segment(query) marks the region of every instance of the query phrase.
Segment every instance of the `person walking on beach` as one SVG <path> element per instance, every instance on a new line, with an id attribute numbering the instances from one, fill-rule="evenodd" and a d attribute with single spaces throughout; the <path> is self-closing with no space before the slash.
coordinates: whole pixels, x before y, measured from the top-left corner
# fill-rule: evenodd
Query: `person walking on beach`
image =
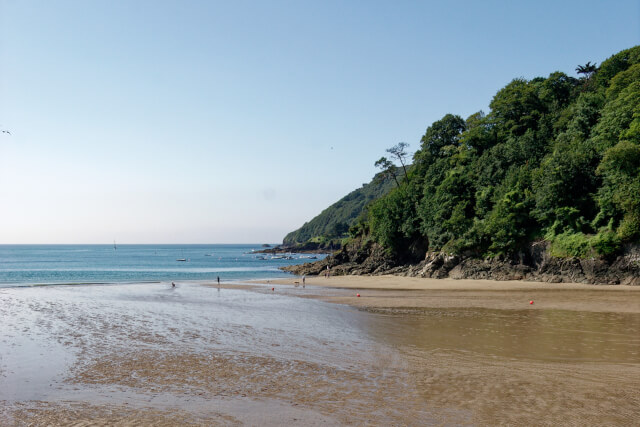
<path id="1" fill-rule="evenodd" d="M 302 281 L 303 287 L 304 289 L 305 287 L 305 285 L 306 275 L 303 275 Z"/>
<path id="2" fill-rule="evenodd" d="M 221 277 L 217 276 L 217 280 L 218 288 L 220 285 L 220 278 Z"/>

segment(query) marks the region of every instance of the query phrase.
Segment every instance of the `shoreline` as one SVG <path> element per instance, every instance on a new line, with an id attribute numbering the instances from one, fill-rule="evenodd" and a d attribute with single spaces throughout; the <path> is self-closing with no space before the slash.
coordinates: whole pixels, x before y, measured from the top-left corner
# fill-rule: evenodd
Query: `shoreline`
<path id="1" fill-rule="evenodd" d="M 221 283 L 220 290 L 213 281 L 137 286 L 90 286 L 80 292 L 72 287 L 58 287 L 54 292 L 41 288 L 5 290 L 0 306 L 7 344 L 0 370 L 0 425 L 59 425 L 98 423 L 102 425 L 381 425 L 532 425 L 636 425 L 640 378 L 638 326 L 640 317 L 634 305 L 640 300 L 640 288 L 613 286 L 563 285 L 517 282 L 461 281 L 378 276 L 366 277 L 308 277 L 304 289 L 300 277 Z M 532 294 L 538 295 L 534 305 L 527 304 Z"/>
<path id="2" fill-rule="evenodd" d="M 319 276 L 306 277 L 306 287 L 302 293 L 302 279 L 298 277 L 281 280 L 271 280 L 270 284 L 279 285 L 298 290 L 295 295 L 367 309 L 477 308 L 509 310 L 535 310 L 548 309 L 596 312 L 640 313 L 640 287 L 625 285 L 594 285 L 575 283 L 556 283 L 513 281 L 434 279 L 385 275 L 387 276 L 338 276 L 326 278 Z"/>
<path id="3" fill-rule="evenodd" d="M 371 245 L 355 240 L 337 253 L 317 262 L 288 266 L 280 269 L 299 275 L 321 276 L 329 269 L 334 276 L 345 275 L 394 275 L 421 278 L 469 280 L 528 281 L 556 283 L 580 283 L 600 285 L 640 285 L 640 245 L 627 245 L 623 253 L 613 259 L 599 257 L 585 258 L 560 258 L 551 255 L 549 242 L 532 242 L 517 258 L 501 257 L 482 259 L 467 256 L 451 255 L 440 252 L 428 252 L 422 261 L 415 263 L 402 263 L 389 255 L 377 244 Z"/>

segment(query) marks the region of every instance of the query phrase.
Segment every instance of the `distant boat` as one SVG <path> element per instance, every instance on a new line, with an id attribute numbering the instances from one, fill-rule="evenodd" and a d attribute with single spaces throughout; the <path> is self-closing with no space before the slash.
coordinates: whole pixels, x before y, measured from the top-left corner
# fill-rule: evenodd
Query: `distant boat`
<path id="1" fill-rule="evenodd" d="M 175 260 L 181 262 L 185 262 L 188 260 L 184 258 L 179 258 Z"/>
<path id="2" fill-rule="evenodd" d="M 114 250 L 117 250 L 117 248 L 115 240 L 114 241 L 114 245 L 113 243 Z"/>

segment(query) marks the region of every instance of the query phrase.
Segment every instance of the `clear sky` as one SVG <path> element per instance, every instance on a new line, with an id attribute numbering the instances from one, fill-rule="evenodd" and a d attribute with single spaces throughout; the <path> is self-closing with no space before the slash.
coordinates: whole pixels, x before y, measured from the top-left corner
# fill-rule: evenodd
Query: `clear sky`
<path id="1" fill-rule="evenodd" d="M 599 63 L 614 53 L 640 43 L 640 1 L 630 1 L 240 1 L 57 1 L 0 0 L 0 127 L 12 134 L 0 133 L 0 243 L 192 243 L 275 242 L 375 175 L 374 163 L 387 148 L 403 140 L 415 151 L 426 128 L 448 112 L 466 116 L 487 107 L 494 93 L 515 77 L 547 76 L 557 69 L 575 77 L 575 67 L 588 61 Z"/>

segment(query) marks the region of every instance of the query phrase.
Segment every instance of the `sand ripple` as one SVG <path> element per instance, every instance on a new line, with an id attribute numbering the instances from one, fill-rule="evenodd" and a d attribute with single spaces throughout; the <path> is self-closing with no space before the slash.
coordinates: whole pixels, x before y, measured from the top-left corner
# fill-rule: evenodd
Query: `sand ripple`
<path id="1" fill-rule="evenodd" d="M 192 285 L 173 290 L 146 284 L 138 287 L 99 287 L 1 290 L 0 294 L 1 337 L 0 368 L 0 425 L 73 426 L 269 425 L 640 425 L 640 316 L 635 311 L 523 310 L 468 306 L 419 306 L 412 294 L 394 293 L 394 303 L 360 309 L 256 290 L 215 289 Z"/>

